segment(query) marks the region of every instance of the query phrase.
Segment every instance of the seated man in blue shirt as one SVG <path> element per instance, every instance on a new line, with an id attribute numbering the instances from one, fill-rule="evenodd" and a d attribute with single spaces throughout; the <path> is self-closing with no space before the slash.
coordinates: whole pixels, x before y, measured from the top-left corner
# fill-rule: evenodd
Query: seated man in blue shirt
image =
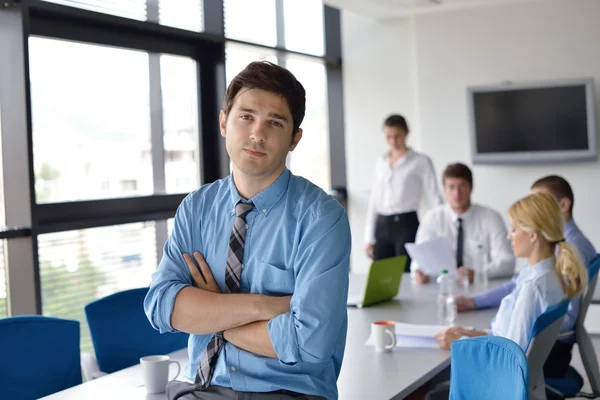
<path id="1" fill-rule="evenodd" d="M 551 175 L 539 179 L 531 186 L 531 193 L 537 193 L 542 192 L 551 194 L 559 203 L 564 223 L 564 235 L 566 242 L 570 243 L 576 249 L 586 268 L 596 256 L 596 250 L 574 222 L 573 217 L 574 196 L 570 185 L 565 179 L 559 176 Z M 502 299 L 513 292 L 517 286 L 516 277 L 504 285 L 470 297 L 458 296 L 456 300 L 459 311 L 465 311 L 484 308 L 496 307 L 501 303 Z M 556 342 L 544 367 L 546 377 L 564 376 L 570 361 L 574 341 L 572 336 Z M 580 309 L 581 297 L 576 297 L 570 302 L 568 311 L 561 328 L 561 333 L 573 331 Z"/>
<path id="2" fill-rule="evenodd" d="M 161 332 L 183 331 L 191 334 L 188 347 L 190 361 L 185 376 L 195 383 L 172 381 L 167 388 L 168 399 L 228 399 L 245 398 L 247 391 L 256 399 L 337 398 L 337 381 L 343 357 L 347 330 L 347 299 L 350 245 L 351 239 L 347 215 L 338 202 L 306 179 L 292 175 L 285 165 L 287 153 L 296 147 L 303 133 L 300 127 L 305 111 L 305 90 L 288 70 L 267 62 L 255 62 L 248 65 L 229 85 L 220 118 L 220 129 L 233 165 L 233 173 L 226 178 L 204 186 L 186 197 L 177 210 L 173 231 L 164 248 L 164 255 L 154 276 L 144 305 L 149 322 Z"/>

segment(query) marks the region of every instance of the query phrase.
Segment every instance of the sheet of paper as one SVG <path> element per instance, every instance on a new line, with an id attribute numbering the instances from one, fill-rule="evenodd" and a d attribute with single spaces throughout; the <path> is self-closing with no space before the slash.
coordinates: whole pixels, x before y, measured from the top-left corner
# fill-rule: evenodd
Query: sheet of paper
<path id="1" fill-rule="evenodd" d="M 447 326 L 435 325 L 427 325 L 404 323 L 395 322 L 397 344 L 396 342 L 396 347 L 407 347 L 430 348 L 439 348 L 439 343 L 434 339 L 435 334 L 446 330 Z M 372 335 L 369 335 L 365 345 L 370 346 L 374 346 Z"/>
<path id="2" fill-rule="evenodd" d="M 439 344 L 435 338 L 425 337 L 404 336 L 400 335 L 396 335 L 396 347 L 401 347 L 424 348 L 439 348 Z M 375 346 L 371 335 L 365 344 L 367 346 Z"/>
<path id="3" fill-rule="evenodd" d="M 450 273 L 456 273 L 455 257 L 447 239 L 439 237 L 419 244 L 411 243 L 405 244 L 405 248 L 414 262 L 418 263 L 419 269 L 425 273 L 432 276 L 436 276 L 440 275 L 441 271 L 445 269 Z"/>

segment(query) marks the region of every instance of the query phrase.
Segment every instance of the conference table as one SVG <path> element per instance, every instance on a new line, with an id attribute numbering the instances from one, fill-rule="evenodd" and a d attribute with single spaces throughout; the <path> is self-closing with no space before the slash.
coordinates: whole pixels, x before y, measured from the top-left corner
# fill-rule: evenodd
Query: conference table
<path id="1" fill-rule="evenodd" d="M 348 308 L 348 332 L 344 359 L 338 382 L 339 400 L 368 399 L 402 399 L 417 389 L 450 365 L 450 352 L 436 348 L 419 348 L 397 347 L 390 353 L 375 353 L 374 347 L 365 345 L 370 333 L 370 325 L 372 321 L 383 320 L 419 324 L 438 325 L 436 299 L 439 290 L 436 284 L 418 285 L 413 283 L 408 274 L 404 274 L 399 292 L 395 299 L 370 307 L 362 308 Z M 114 398 L 132 400 L 166 400 L 165 394 L 147 394 L 143 385 L 140 364 L 79 385 L 43 398 L 45 400 L 74 400 L 100 398 Z M 487 328 L 496 310 L 478 310 L 478 311 L 457 314 L 456 325 L 482 329 Z M 352 275 L 350 281 L 350 295 L 362 293 L 366 277 L 359 275 Z M 188 362 L 187 350 L 184 349 L 170 354 L 171 358 L 179 362 L 183 369 Z M 490 281 L 489 288 L 499 285 L 506 281 Z"/>

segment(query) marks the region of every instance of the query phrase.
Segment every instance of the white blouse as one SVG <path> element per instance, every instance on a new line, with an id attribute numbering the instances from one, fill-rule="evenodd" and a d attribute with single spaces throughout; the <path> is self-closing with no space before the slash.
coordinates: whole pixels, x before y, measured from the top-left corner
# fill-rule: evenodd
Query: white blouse
<path id="1" fill-rule="evenodd" d="M 430 158 L 409 148 L 407 153 L 392 165 L 388 154 L 379 158 L 376 165 L 374 185 L 371 192 L 367 216 L 365 235 L 365 243 L 370 244 L 375 243 L 375 225 L 377 215 L 391 215 L 409 212 L 418 210 L 421 198 L 425 195 L 431 208 L 443 203 L 439 190 L 436 175 Z"/>

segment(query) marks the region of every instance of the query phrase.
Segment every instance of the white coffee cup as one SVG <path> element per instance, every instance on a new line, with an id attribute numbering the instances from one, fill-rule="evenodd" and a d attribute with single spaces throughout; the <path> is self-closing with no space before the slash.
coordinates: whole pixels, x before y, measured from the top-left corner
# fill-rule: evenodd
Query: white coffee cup
<path id="1" fill-rule="evenodd" d="M 180 372 L 180 366 L 178 362 L 170 360 L 170 357 L 165 355 L 154 355 L 152 356 L 147 356 L 140 358 L 140 362 L 141 366 L 144 384 L 148 393 L 161 393 L 165 392 L 167 384 L 169 380 L 169 366 L 173 364 L 177 365 L 177 373 L 172 379 L 176 379 Z"/>
<path id="2" fill-rule="evenodd" d="M 371 331 L 373 338 L 375 346 L 375 350 L 378 352 L 389 352 L 396 346 L 395 323 L 392 321 L 377 321 L 372 323 L 371 327 Z"/>

